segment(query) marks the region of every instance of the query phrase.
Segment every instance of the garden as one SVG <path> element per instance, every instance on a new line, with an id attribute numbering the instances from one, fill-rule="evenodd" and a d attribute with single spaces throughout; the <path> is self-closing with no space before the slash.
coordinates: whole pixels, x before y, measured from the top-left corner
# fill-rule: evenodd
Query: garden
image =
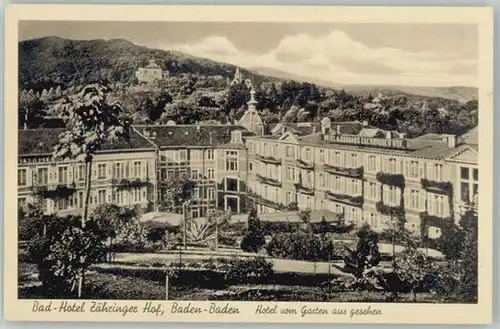
<path id="1" fill-rule="evenodd" d="M 454 246 L 441 250 L 445 258 L 435 258 L 423 248 L 423 242 L 399 225 L 380 234 L 365 225 L 341 234 L 328 232 L 326 223 L 310 223 L 308 211 L 300 211 L 301 223 L 275 222 L 261 222 L 255 210 L 251 210 L 246 223 L 233 223 L 229 214 L 216 212 L 204 219 L 191 219 L 179 227 L 166 227 L 154 222 L 141 223 L 139 210 L 104 204 L 94 211 L 83 228 L 79 217 L 56 218 L 48 216 L 23 216 L 20 220 L 19 239 L 28 243 L 20 244 L 19 261 L 19 298 L 68 298 L 166 300 L 322 301 L 351 302 L 396 302 L 451 303 L 477 302 L 477 254 L 473 252 L 476 216 L 472 213 L 463 217 L 469 220 L 463 225 L 456 241 L 448 241 Z M 390 243 L 397 244 L 398 248 L 390 248 Z"/>

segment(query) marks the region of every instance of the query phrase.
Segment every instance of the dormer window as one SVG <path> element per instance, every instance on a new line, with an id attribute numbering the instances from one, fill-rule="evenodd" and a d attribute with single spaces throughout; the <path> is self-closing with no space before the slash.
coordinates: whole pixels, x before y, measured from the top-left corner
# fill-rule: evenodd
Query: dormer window
<path id="1" fill-rule="evenodd" d="M 242 143 L 242 134 L 240 130 L 235 130 L 231 132 L 231 143 L 235 143 L 238 144 Z"/>

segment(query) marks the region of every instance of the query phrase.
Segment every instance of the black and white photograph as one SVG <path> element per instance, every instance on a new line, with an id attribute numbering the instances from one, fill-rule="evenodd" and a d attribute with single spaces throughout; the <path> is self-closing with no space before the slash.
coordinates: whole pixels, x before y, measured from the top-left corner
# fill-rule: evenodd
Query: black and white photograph
<path id="1" fill-rule="evenodd" d="M 479 178 L 483 173 L 479 165 L 479 79 L 480 54 L 478 26 L 471 23 L 243 22 L 160 21 L 23 20 L 18 23 L 17 92 L 17 299 L 31 300 L 175 301 L 180 313 L 189 313 L 187 301 L 478 304 L 478 248 Z M 271 311 L 263 306 L 257 313 Z"/>

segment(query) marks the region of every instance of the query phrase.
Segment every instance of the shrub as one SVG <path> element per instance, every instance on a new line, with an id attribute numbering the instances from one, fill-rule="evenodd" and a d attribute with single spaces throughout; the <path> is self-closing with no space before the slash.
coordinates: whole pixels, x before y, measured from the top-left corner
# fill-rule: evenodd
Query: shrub
<path id="1" fill-rule="evenodd" d="M 225 280 L 229 281 L 229 282 L 241 284 L 242 283 L 254 283 L 259 282 L 273 274 L 273 264 L 267 261 L 262 257 L 257 257 L 250 259 L 235 259 L 230 261 L 229 267 L 225 275 Z"/>
<path id="2" fill-rule="evenodd" d="M 306 260 L 325 261 L 339 258 L 339 249 L 343 247 L 340 243 L 333 243 L 331 239 L 323 239 L 309 232 L 295 232 L 293 233 L 281 233 L 274 235 L 266 247 L 267 252 L 270 256 L 278 258 L 284 258 L 296 260 Z"/>
<path id="3" fill-rule="evenodd" d="M 81 225 L 81 219 L 78 217 L 69 217 L 64 219 L 54 218 L 47 222 L 46 231 L 45 235 L 38 235 L 31 241 L 27 252 L 28 256 L 37 266 L 39 274 L 39 279 L 42 283 L 43 287 L 50 296 L 69 296 L 74 292 L 78 278 L 82 276 L 85 270 L 91 265 L 101 261 L 105 253 L 105 247 L 103 241 L 105 237 L 105 233 L 100 229 L 100 225 L 93 220 L 87 221 L 83 229 Z"/>
<path id="4" fill-rule="evenodd" d="M 248 216 L 248 229 L 241 242 L 241 250 L 248 252 L 258 252 L 265 244 L 265 240 L 260 220 L 257 215 L 255 208 L 252 208 Z"/>
<path id="5" fill-rule="evenodd" d="M 154 243 L 149 239 L 149 232 L 147 228 L 142 225 L 138 223 L 131 222 L 125 224 L 119 229 L 117 233 L 112 247 L 113 251 L 118 252 L 150 252 L 158 250 L 162 247 L 162 242 L 158 242 Z"/>

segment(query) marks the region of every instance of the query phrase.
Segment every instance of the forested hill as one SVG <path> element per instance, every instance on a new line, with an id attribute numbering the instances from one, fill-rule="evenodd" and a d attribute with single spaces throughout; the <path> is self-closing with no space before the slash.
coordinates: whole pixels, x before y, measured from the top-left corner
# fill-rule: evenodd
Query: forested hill
<path id="1" fill-rule="evenodd" d="M 154 49 L 136 45 L 129 41 L 123 39 L 103 40 L 71 40 L 53 36 L 19 42 L 19 78 L 20 88 L 30 89 L 44 81 L 51 82 L 55 85 L 60 84 L 67 85 L 76 85 L 100 79 L 104 79 L 115 82 L 128 83 L 134 81 L 134 72 L 140 65 L 146 65 L 152 58 L 165 70 L 173 74 L 186 73 L 209 76 L 221 76 L 227 78 L 233 78 L 236 67 L 232 65 L 187 55 L 179 52 Z M 245 77 L 252 79 L 257 83 L 278 80 L 278 78 L 272 78 L 260 75 L 241 69 Z"/>

